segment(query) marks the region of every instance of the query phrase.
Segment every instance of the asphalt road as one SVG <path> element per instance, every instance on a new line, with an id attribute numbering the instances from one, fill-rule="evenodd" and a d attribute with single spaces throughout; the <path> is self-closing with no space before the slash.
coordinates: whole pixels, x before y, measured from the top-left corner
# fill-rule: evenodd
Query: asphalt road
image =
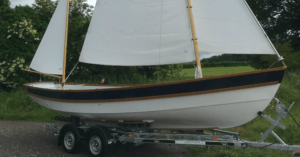
<path id="1" fill-rule="evenodd" d="M 57 137 L 52 135 L 46 131 L 45 123 L 28 122 L 10 121 L 0 121 L 0 157 L 88 157 L 89 155 L 87 150 L 83 149 L 81 153 L 73 155 L 65 153 L 62 147 L 57 147 Z M 181 146 L 175 145 L 171 147 L 167 145 L 163 144 L 145 144 L 140 146 L 134 147 L 136 146 L 126 144 L 121 146 L 113 146 L 110 153 L 107 157 L 189 157 L 193 156 L 185 149 L 185 146 Z"/>

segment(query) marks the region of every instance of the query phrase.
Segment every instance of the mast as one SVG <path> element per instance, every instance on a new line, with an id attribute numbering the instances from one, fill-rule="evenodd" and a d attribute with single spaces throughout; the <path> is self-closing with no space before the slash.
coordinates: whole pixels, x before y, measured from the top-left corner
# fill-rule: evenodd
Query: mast
<path id="1" fill-rule="evenodd" d="M 68 31 L 68 25 L 69 9 L 69 0 L 66 1 L 68 1 L 67 4 L 67 10 L 66 21 L 65 34 L 64 49 L 64 55 L 63 66 L 62 81 L 63 82 L 65 82 L 66 66 L 67 49 L 67 45 Z M 62 89 L 64 89 L 64 84 L 62 84 Z"/>
<path id="2" fill-rule="evenodd" d="M 187 0 L 188 4 L 188 6 L 190 18 L 192 33 L 193 40 L 195 53 L 196 61 L 197 66 L 200 68 L 201 72 L 201 78 L 203 78 L 203 75 L 201 65 L 199 53 L 198 44 L 196 34 L 193 15 L 192 9 L 191 2 L 190 0 Z"/>

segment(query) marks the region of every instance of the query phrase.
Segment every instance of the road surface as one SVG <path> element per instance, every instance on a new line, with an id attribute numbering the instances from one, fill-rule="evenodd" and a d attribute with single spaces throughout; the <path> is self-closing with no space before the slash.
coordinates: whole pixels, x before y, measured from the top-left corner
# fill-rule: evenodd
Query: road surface
<path id="1" fill-rule="evenodd" d="M 65 157 L 88 157 L 89 155 L 87 149 L 82 149 L 82 153 L 73 155 L 65 153 L 62 147 L 57 147 L 57 136 L 54 136 L 47 132 L 45 127 L 45 123 L 30 122 L 10 121 L 0 121 L 0 157 Z M 110 152 L 106 157 L 137 157 L 141 156 L 146 157 L 192 157 L 192 155 L 186 150 L 184 146 L 173 145 L 172 148 L 164 144 L 146 144 L 136 147 L 129 144 L 119 146 L 113 146 Z"/>

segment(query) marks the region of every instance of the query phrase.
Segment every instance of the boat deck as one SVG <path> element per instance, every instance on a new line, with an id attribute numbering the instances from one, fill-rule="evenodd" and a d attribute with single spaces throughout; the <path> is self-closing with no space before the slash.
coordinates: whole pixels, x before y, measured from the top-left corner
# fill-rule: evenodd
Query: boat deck
<path id="1" fill-rule="evenodd" d="M 40 82 L 36 83 L 32 83 L 26 84 L 29 86 L 38 88 L 47 89 L 64 90 L 84 90 L 101 89 L 105 89 L 120 88 L 129 87 L 127 86 L 117 86 L 111 85 L 113 86 L 105 85 L 95 85 L 77 84 L 66 84 L 64 87 L 64 89 L 62 89 L 62 85 L 58 83 L 54 82 Z"/>

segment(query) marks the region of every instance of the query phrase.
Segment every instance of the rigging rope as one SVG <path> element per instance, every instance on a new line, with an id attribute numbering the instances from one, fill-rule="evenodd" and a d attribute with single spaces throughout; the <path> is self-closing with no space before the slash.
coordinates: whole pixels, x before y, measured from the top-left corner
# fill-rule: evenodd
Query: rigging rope
<path id="1" fill-rule="evenodd" d="M 68 79 L 69 77 L 72 73 L 78 64 L 80 62 L 77 62 L 73 69 L 72 69 L 70 73 L 67 77 L 63 83 L 62 81 L 62 87 L 63 87 L 65 83 Z"/>

